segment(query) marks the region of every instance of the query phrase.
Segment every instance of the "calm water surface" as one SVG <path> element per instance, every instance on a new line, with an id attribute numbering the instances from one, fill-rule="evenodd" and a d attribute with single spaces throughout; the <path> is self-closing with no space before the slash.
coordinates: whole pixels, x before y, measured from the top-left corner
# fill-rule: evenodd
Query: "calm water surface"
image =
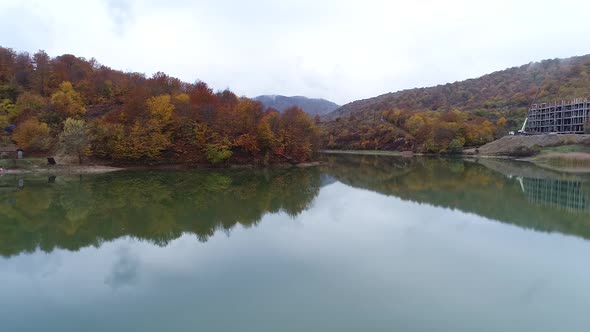
<path id="1" fill-rule="evenodd" d="M 589 331 L 590 322 L 590 179 L 586 176 L 561 174 L 522 163 L 485 160 L 480 161 L 359 156 L 333 156 L 322 168 L 264 171 L 228 171 L 143 172 L 71 177 L 9 176 L 0 177 L 0 331 Z"/>

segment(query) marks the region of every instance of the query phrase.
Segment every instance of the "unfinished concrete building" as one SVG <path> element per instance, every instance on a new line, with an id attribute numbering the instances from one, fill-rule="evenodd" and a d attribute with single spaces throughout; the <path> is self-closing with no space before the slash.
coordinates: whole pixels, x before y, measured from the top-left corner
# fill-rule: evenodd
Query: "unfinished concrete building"
<path id="1" fill-rule="evenodd" d="M 586 99 L 575 99 L 571 101 L 563 101 L 551 103 L 533 104 L 528 113 L 528 122 L 526 128 L 526 132 L 535 134 L 546 133 L 566 133 L 583 134 L 585 130 L 585 126 L 590 119 L 590 102 Z"/>

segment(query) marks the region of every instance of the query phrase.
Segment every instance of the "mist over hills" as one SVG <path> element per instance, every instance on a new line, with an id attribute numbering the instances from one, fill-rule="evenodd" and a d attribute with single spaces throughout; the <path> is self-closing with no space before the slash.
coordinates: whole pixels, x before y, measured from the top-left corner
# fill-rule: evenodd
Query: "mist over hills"
<path id="1" fill-rule="evenodd" d="M 324 118 L 326 120 L 331 120 L 356 113 L 370 114 L 394 109 L 413 111 L 445 111 L 450 110 L 473 111 L 485 116 L 487 111 L 502 111 L 519 109 L 523 110 L 534 103 L 540 103 L 558 100 L 590 97 L 590 54 L 562 59 L 553 59 L 536 62 L 491 73 L 477 78 L 430 87 L 411 89 L 388 93 L 371 98 L 355 101 L 344 105 Z"/>
<path id="2" fill-rule="evenodd" d="M 424 88 L 417 88 L 399 91 L 349 103 L 329 114 L 322 116 L 321 126 L 324 133 L 324 145 L 329 149 L 362 150 L 409 150 L 426 153 L 460 153 L 464 148 L 481 146 L 520 128 L 525 120 L 528 108 L 531 104 L 590 97 L 590 55 L 561 59 L 545 60 L 491 73 L 478 78 Z"/>
<path id="3" fill-rule="evenodd" d="M 262 95 L 252 99 L 262 103 L 264 106 L 276 109 L 282 112 L 288 108 L 293 106 L 297 106 L 310 115 L 324 115 L 334 111 L 339 107 L 339 105 L 324 99 L 309 98 L 301 96 L 294 96 L 290 97 L 279 95 Z"/>

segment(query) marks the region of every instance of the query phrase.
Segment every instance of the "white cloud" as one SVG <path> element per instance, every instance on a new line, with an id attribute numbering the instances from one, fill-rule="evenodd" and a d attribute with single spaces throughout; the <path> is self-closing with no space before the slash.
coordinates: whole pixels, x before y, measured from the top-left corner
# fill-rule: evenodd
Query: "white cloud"
<path id="1" fill-rule="evenodd" d="M 335 1 L 287 0 L 278 2 L 268 0 L 244 1 L 140 1 L 106 0 L 70 1 L 65 0 L 43 1 L 25 0 L 19 2 L 0 0 L 0 45 L 30 52 L 42 49 L 55 56 L 66 52 L 89 58 L 94 57 L 102 63 L 118 69 L 143 72 L 149 75 L 157 71 L 163 71 L 187 81 L 202 79 L 217 89 L 230 88 L 240 95 L 279 94 L 322 97 L 343 103 L 401 89 L 439 84 L 478 76 L 493 71 L 547 58 L 566 57 L 590 53 L 590 49 L 584 42 L 590 30 L 584 17 L 590 8 L 588 1 L 564 0 L 558 4 L 547 1 L 472 1 L 460 0 L 438 1 Z"/>

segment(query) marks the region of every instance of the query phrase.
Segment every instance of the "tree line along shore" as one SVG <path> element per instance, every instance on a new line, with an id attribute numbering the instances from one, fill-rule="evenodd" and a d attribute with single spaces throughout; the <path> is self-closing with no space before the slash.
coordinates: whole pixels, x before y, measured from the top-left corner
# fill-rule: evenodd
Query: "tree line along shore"
<path id="1" fill-rule="evenodd" d="M 260 166 L 305 164 L 317 160 L 319 150 L 409 151 L 426 154 L 461 154 L 465 151 L 486 155 L 487 144 L 494 141 L 508 142 L 503 138 L 518 122 L 523 110 L 489 112 L 447 108 L 437 110 L 413 109 L 402 99 L 397 105 L 381 110 L 364 109 L 342 116 L 337 111 L 323 119 L 318 116 L 311 117 L 298 107 L 292 107 L 280 112 L 251 99 L 238 96 L 229 90 L 214 91 L 204 82 L 187 83 L 160 72 L 148 77 L 144 74 L 119 71 L 91 60 L 67 54 L 52 58 L 42 50 L 30 55 L 0 46 L 0 146 L 15 144 L 26 151 L 27 156 L 41 157 L 54 156 L 72 156 L 77 164 L 87 163 L 104 167 L 165 167 L 170 164 L 186 167 L 225 167 L 233 165 Z M 536 151 L 537 145 L 508 151 L 508 155 L 525 154 Z"/>
<path id="2" fill-rule="evenodd" d="M 171 164 L 221 166 L 233 164 L 267 165 L 304 163 L 312 160 L 320 145 L 320 131 L 314 119 L 295 106 L 281 112 L 263 107 L 261 103 L 236 95 L 228 90 L 214 92 L 205 82 L 186 83 L 160 72 L 148 78 L 143 74 L 121 72 L 100 64 L 94 59 L 88 60 L 68 54 L 52 58 L 41 50 L 35 54 L 19 53 L 0 47 L 0 145 L 16 144 L 26 151 L 27 155 L 40 156 L 64 155 L 76 157 L 80 163 L 87 160 L 117 166 Z"/>

